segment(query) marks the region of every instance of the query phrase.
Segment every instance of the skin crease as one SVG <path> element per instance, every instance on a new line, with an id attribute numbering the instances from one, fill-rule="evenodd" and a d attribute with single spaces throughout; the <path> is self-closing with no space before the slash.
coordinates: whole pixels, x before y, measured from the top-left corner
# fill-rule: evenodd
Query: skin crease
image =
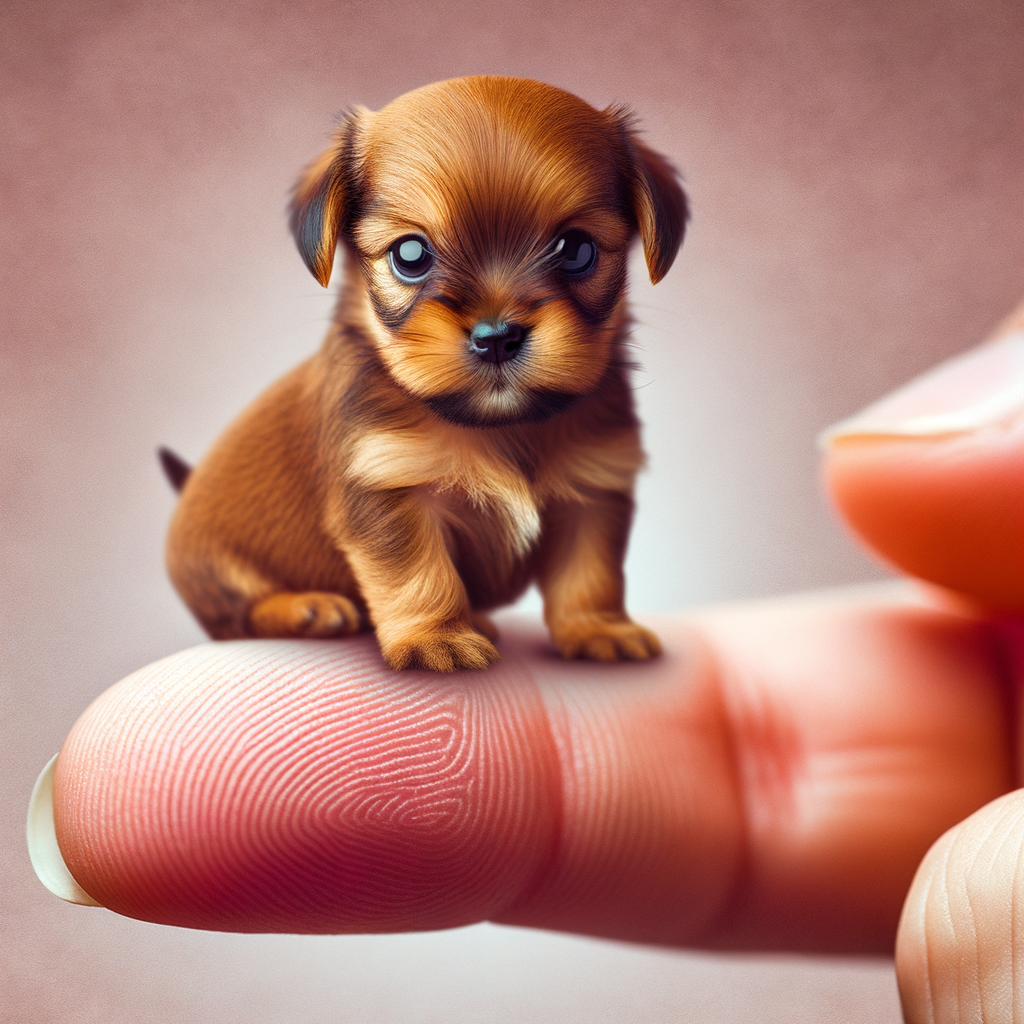
<path id="1" fill-rule="evenodd" d="M 894 946 L 905 1017 L 910 1022 L 1020 1021 L 1024 996 L 1017 983 L 1024 803 L 1018 791 L 1019 699 L 1024 632 L 1012 611 L 1024 606 L 1024 578 L 1014 568 L 1020 546 L 1017 502 L 1024 433 L 1012 428 L 952 438 L 839 440 L 826 453 L 825 476 L 841 511 L 871 546 L 899 568 L 959 589 L 956 599 L 905 585 L 728 607 L 658 622 L 666 657 L 641 666 L 568 664 L 553 658 L 537 629 L 511 626 L 501 646 L 506 660 L 483 674 L 390 673 L 366 636 L 332 643 L 243 642 L 199 647 L 142 670 L 101 696 L 73 728 L 61 751 L 54 791 L 57 836 L 69 868 L 86 891 L 112 910 L 149 920 L 223 930 L 362 931 L 444 927 L 482 918 L 633 940 L 709 948 L 887 952 Z M 1024 326 L 1024 306 L 1007 326 Z"/>

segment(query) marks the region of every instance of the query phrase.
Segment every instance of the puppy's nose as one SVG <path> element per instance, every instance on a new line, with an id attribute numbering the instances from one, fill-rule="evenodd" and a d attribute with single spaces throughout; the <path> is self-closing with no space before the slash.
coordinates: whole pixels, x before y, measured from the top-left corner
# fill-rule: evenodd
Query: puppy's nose
<path id="1" fill-rule="evenodd" d="M 521 350 L 526 337 L 527 330 L 521 325 L 510 322 L 481 320 L 470 331 L 470 349 L 483 361 L 499 364 L 515 358 Z"/>

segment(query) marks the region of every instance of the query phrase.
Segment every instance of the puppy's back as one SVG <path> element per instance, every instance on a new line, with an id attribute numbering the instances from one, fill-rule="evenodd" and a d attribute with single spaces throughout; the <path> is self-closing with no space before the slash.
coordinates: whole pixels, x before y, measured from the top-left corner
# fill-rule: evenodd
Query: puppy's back
<path id="1" fill-rule="evenodd" d="M 323 504 L 318 468 L 318 412 L 322 370 L 318 356 L 295 368 L 261 395 L 229 427 L 187 479 L 170 526 L 166 554 L 171 581 L 211 635 L 219 639 L 247 636 L 246 612 L 253 602 L 274 592 L 300 590 L 353 593 L 356 587 L 346 560 L 328 538 L 321 525 Z"/>

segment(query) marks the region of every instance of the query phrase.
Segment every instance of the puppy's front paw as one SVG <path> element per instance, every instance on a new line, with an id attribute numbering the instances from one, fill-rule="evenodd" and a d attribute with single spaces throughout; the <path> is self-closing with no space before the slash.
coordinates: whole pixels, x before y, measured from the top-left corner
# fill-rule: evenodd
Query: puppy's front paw
<path id="1" fill-rule="evenodd" d="M 661 654 L 661 646 L 657 637 L 650 631 L 627 619 L 609 621 L 597 615 L 580 615 L 551 626 L 552 639 L 562 655 L 567 658 L 583 658 L 606 662 L 622 660 L 646 660 Z"/>
<path id="2" fill-rule="evenodd" d="M 359 630 L 362 624 L 361 616 L 355 605 L 347 598 L 338 594 L 323 592 L 305 592 L 301 593 L 278 593 L 259 601 L 249 612 L 249 627 L 254 636 L 269 638 L 286 638 L 295 637 L 326 638 L 352 634 Z"/>
<path id="3" fill-rule="evenodd" d="M 482 669 L 501 659 L 499 653 L 489 639 L 468 626 L 460 623 L 448 623 L 440 625 L 422 625 L 403 630 L 401 634 L 380 641 L 382 653 L 389 666 L 395 669 L 418 668 L 442 672 L 450 672 L 463 669 Z"/>

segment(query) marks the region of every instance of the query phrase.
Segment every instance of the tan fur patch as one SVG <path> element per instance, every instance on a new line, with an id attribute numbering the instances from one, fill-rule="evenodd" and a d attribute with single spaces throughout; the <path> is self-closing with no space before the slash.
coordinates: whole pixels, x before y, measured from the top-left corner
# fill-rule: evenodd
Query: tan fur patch
<path id="1" fill-rule="evenodd" d="M 436 494 L 456 492 L 475 508 L 498 513 L 506 526 L 511 547 L 516 554 L 524 555 L 540 535 L 540 515 L 528 482 L 521 472 L 480 432 L 470 432 L 456 427 L 436 426 L 430 431 L 383 431 L 366 435 L 357 442 L 347 471 L 351 479 L 365 487 L 422 487 Z"/>

